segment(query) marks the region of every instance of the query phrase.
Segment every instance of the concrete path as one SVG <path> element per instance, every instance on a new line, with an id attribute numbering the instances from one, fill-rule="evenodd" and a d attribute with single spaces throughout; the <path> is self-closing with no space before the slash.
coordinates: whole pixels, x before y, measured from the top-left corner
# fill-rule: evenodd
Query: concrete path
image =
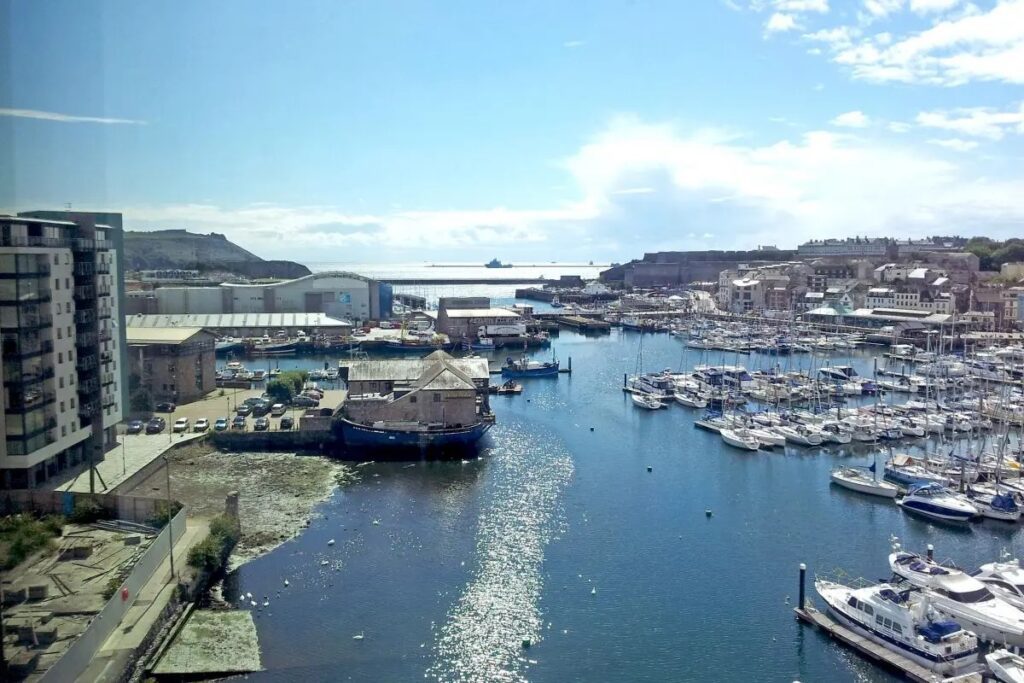
<path id="1" fill-rule="evenodd" d="M 121 623 L 94 658 L 90 666 L 79 680 L 101 683 L 112 683 L 118 680 L 127 664 L 148 635 L 173 596 L 177 581 L 171 581 L 170 562 L 166 557 L 136 598 Z M 185 569 L 189 550 L 207 537 L 209 530 L 209 520 L 188 518 L 186 531 L 174 548 L 175 573 L 179 574 Z"/>

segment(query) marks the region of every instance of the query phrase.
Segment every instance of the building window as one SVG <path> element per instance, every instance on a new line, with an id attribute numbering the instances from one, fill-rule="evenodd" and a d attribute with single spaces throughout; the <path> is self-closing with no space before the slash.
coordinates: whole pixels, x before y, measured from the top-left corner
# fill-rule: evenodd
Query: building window
<path id="1" fill-rule="evenodd" d="M 70 278 L 65 278 L 65 288 L 69 290 L 71 289 L 70 280 Z"/>
<path id="2" fill-rule="evenodd" d="M 55 253 L 53 256 L 53 264 L 55 265 L 59 265 L 59 255 Z"/>
<path id="3" fill-rule="evenodd" d="M 59 340 L 63 338 L 62 334 L 62 330 L 58 327 L 57 330 L 57 339 Z"/>
<path id="4" fill-rule="evenodd" d="M 54 281 L 54 290 L 59 290 L 60 288 L 60 286 L 59 279 L 55 278 Z"/>
<path id="5" fill-rule="evenodd" d="M 438 393 L 434 393 L 433 396 L 433 400 L 435 403 L 441 401 L 441 395 Z"/>
<path id="6" fill-rule="evenodd" d="M 65 402 L 63 401 L 61 401 L 59 405 L 60 405 L 60 412 L 63 413 L 65 412 Z"/>
<path id="7" fill-rule="evenodd" d="M 63 376 L 62 376 L 58 378 L 59 388 L 64 388 L 64 380 Z"/>
<path id="8" fill-rule="evenodd" d="M 417 396 L 413 395 L 411 396 L 410 397 L 410 403 L 416 403 L 417 401 Z"/>
<path id="9" fill-rule="evenodd" d="M 76 406 L 76 399 L 73 397 L 69 399 L 70 405 L 70 406 L 73 410 Z"/>
<path id="10" fill-rule="evenodd" d="M 59 352 L 58 355 L 58 363 L 61 364 L 63 363 L 63 352 Z"/>
<path id="11" fill-rule="evenodd" d="M 68 426 L 64 425 L 61 428 L 61 436 L 64 437 L 67 435 L 67 427 Z"/>

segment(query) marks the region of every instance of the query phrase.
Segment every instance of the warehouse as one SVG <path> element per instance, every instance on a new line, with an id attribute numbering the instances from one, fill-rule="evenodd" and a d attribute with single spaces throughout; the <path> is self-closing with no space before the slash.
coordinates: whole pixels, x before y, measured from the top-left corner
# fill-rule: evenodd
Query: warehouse
<path id="1" fill-rule="evenodd" d="M 204 328 L 219 337 L 230 337 L 243 338 L 284 336 L 295 338 L 301 335 L 312 337 L 323 335 L 330 336 L 348 335 L 352 328 L 351 322 L 333 318 L 321 313 L 239 313 L 235 314 L 183 314 L 173 315 L 165 314 L 128 316 L 126 320 L 129 331 L 135 328 Z"/>

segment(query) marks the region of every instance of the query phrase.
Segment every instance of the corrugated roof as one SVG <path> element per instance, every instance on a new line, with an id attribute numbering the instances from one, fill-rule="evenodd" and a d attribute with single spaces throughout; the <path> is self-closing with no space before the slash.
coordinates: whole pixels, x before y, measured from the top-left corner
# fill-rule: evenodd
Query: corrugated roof
<path id="1" fill-rule="evenodd" d="M 127 328 L 154 328 L 199 327 L 211 329 L 236 328 L 295 328 L 352 327 L 350 322 L 329 317 L 323 313 L 240 313 L 236 314 L 156 314 L 127 316 Z"/>
<path id="2" fill-rule="evenodd" d="M 381 381 L 414 382 L 430 370 L 439 371 L 438 353 L 445 352 L 435 352 L 423 359 L 398 359 L 355 361 L 348 365 L 348 381 Z M 444 353 L 446 364 L 472 380 L 489 379 L 490 374 L 487 360 L 482 358 L 453 358 Z"/>
<path id="3" fill-rule="evenodd" d="M 483 309 L 445 309 L 445 314 L 450 318 L 476 318 L 499 317 L 507 317 L 518 318 L 519 314 L 508 309 L 500 308 L 485 308 Z"/>
<path id="4" fill-rule="evenodd" d="M 183 343 L 197 334 L 204 331 L 202 327 L 172 327 L 150 328 L 128 327 L 125 332 L 128 345 L 149 344 L 178 344 Z"/>

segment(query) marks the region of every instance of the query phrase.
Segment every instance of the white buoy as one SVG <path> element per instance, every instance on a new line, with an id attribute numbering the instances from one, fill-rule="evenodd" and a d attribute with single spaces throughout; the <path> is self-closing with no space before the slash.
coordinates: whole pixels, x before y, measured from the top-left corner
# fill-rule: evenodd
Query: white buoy
<path id="1" fill-rule="evenodd" d="M 596 595 L 597 593 L 596 587 L 594 587 L 593 589 L 592 587 L 591 595 Z"/>
<path id="2" fill-rule="evenodd" d="M 289 586 L 289 582 L 286 578 L 284 581 L 284 585 L 285 587 Z"/>

